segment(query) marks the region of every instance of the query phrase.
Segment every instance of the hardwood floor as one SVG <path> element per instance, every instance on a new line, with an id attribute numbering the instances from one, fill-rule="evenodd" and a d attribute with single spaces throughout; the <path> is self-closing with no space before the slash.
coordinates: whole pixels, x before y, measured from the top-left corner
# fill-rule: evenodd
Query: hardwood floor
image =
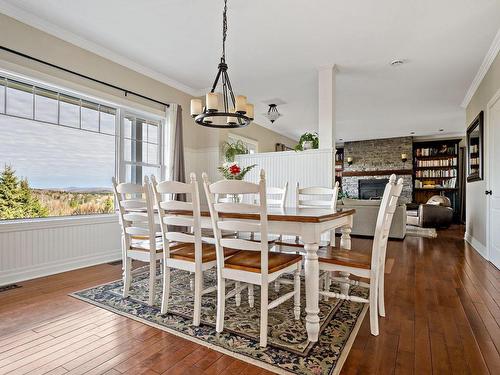
<path id="1" fill-rule="evenodd" d="M 386 276 L 386 303 L 387 317 L 380 320 L 380 335 L 376 337 L 370 335 L 367 315 L 341 373 L 346 374 L 489 374 L 500 374 L 500 271 L 487 262 L 463 241 L 463 228 L 458 226 L 440 233 L 438 239 L 427 239 L 408 237 L 403 241 L 389 241 L 388 257 L 396 259 L 391 273 Z M 120 278 L 121 266 L 106 264 L 20 283 L 23 287 L 0 293 L 0 374 L 178 374 L 268 374 L 269 372 L 165 332 L 95 307 L 66 295 L 71 292 Z M 353 238 L 353 247 L 368 252 L 371 240 Z"/>

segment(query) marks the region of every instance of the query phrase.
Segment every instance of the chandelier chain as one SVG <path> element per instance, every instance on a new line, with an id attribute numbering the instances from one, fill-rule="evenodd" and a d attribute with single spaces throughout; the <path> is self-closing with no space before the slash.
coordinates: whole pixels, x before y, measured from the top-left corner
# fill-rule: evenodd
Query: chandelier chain
<path id="1" fill-rule="evenodd" d="M 222 60 L 226 61 L 225 60 L 225 44 L 227 36 L 227 0 L 224 0 L 223 22 L 223 43 L 222 56 Z"/>

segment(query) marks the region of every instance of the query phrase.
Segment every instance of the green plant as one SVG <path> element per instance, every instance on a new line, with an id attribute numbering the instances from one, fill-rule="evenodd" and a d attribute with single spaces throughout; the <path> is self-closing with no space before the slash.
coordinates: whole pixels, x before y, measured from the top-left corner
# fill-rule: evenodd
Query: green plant
<path id="1" fill-rule="evenodd" d="M 294 147 L 295 151 L 303 151 L 303 143 L 306 142 L 312 142 L 312 148 L 314 149 L 318 149 L 319 147 L 319 140 L 318 135 L 315 131 L 314 133 L 306 132 L 300 137 L 298 144 Z"/>
<path id="2" fill-rule="evenodd" d="M 244 154 L 248 154 L 248 149 L 244 143 L 240 140 L 238 140 L 234 142 L 225 141 L 222 145 L 222 149 L 224 156 L 225 161 L 228 162 L 234 162 L 236 155 Z"/>
<path id="3" fill-rule="evenodd" d="M 243 168 L 234 162 L 227 162 L 218 168 L 219 171 L 225 179 L 232 180 L 243 180 L 244 176 L 252 169 L 258 164 L 254 164 Z"/>

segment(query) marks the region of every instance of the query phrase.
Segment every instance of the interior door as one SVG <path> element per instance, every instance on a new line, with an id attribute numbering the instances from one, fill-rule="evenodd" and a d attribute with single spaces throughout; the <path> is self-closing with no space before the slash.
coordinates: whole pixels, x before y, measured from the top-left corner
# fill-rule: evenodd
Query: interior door
<path id="1" fill-rule="evenodd" d="M 490 260 L 496 267 L 500 269 L 500 184 L 500 95 L 496 95 L 496 100 L 489 109 L 488 130 L 488 136 L 490 140 L 489 145 L 489 186 L 486 192 L 490 200 L 489 207 L 489 256 Z"/>

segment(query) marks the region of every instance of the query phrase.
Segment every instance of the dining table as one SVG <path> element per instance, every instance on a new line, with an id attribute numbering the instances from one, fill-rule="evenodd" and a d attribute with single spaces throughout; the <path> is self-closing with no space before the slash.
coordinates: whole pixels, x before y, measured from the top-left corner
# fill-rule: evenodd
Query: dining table
<path id="1" fill-rule="evenodd" d="M 327 208 L 267 207 L 268 233 L 284 235 L 299 236 L 304 244 L 305 254 L 304 268 L 306 299 L 306 328 L 309 341 L 317 343 L 320 329 L 319 306 L 319 263 L 318 252 L 322 234 L 340 228 L 341 232 L 340 247 L 348 250 L 352 247 L 350 235 L 352 228 L 355 209 L 347 209 L 339 210 Z M 244 220 L 259 220 L 259 214 L 239 213 L 220 213 L 221 218 Z M 201 206 L 201 228 L 213 229 L 208 206 Z M 182 211 L 168 212 L 182 216 Z"/>

